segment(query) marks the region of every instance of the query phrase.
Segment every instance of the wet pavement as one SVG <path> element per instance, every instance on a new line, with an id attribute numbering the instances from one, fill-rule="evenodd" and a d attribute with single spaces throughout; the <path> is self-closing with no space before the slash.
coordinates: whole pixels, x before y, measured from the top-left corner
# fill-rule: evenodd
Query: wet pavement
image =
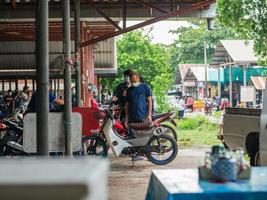
<path id="1" fill-rule="evenodd" d="M 141 200 L 145 199 L 146 192 L 149 182 L 150 175 L 152 170 L 157 169 L 161 169 L 194 168 L 200 165 L 204 159 L 205 153 L 210 148 L 204 147 L 192 147 L 194 148 L 179 149 L 178 154 L 175 160 L 171 163 L 167 165 L 163 166 L 158 166 L 153 164 L 146 160 L 140 161 L 135 162 L 134 167 L 131 167 L 131 162 L 129 157 L 125 157 L 115 158 L 111 155 L 109 156 L 111 164 L 111 170 L 109 178 L 109 200 Z"/>

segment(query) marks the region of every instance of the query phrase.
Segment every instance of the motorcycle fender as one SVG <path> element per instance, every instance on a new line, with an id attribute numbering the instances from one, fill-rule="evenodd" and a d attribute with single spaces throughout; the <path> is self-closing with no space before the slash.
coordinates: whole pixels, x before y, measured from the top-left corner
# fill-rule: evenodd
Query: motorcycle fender
<path id="1" fill-rule="evenodd" d="M 121 155 L 123 149 L 127 147 L 131 147 L 132 145 L 128 143 L 128 142 L 122 139 L 118 136 L 117 136 L 112 127 L 113 127 L 113 122 L 112 120 L 108 120 L 105 125 L 103 131 L 107 140 L 108 143 L 114 155 L 118 157 L 119 156 Z"/>

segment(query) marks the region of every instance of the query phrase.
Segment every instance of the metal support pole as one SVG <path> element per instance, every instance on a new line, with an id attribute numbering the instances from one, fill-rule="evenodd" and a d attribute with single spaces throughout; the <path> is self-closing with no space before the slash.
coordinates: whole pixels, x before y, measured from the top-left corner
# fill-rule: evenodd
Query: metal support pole
<path id="1" fill-rule="evenodd" d="M 57 94 L 59 98 L 60 95 L 60 79 L 58 77 L 57 82 Z"/>
<path id="2" fill-rule="evenodd" d="M 15 82 L 15 88 L 18 89 L 18 79 L 16 79 Z"/>
<path id="3" fill-rule="evenodd" d="M 64 43 L 63 45 L 65 58 L 64 79 L 64 113 L 65 133 L 65 155 L 72 156 L 72 152 L 71 131 L 71 115 L 72 111 L 71 92 L 71 48 L 70 27 L 70 0 L 64 0 L 63 3 L 63 38 Z"/>
<path id="4" fill-rule="evenodd" d="M 27 82 L 28 83 L 26 78 L 24 81 L 24 86 L 27 86 Z"/>
<path id="5" fill-rule="evenodd" d="M 49 45 L 48 28 L 48 1 L 39 0 L 37 1 L 36 14 L 36 62 L 37 90 L 37 100 L 38 104 L 37 108 L 37 124 L 36 122 L 37 130 L 37 155 L 48 155 L 49 151 L 48 146 L 49 124 L 48 122 L 49 112 L 48 86 L 49 72 L 49 64 L 48 66 L 49 58 L 49 48 L 48 43 Z"/>
<path id="6" fill-rule="evenodd" d="M 57 96 L 57 84 L 56 79 L 53 79 L 53 88 L 54 86 L 53 91 L 55 96 Z"/>
<path id="7" fill-rule="evenodd" d="M 229 68 L 229 97 L 230 107 L 234 106 L 233 105 L 233 87 L 232 72 L 232 65 L 230 65 Z"/>
<path id="8" fill-rule="evenodd" d="M 243 86 L 247 86 L 247 65 L 244 65 L 243 70 Z"/>
<path id="9" fill-rule="evenodd" d="M 204 97 L 207 98 L 208 96 L 208 87 L 207 84 L 208 86 L 207 81 L 207 72 L 208 74 L 207 69 L 207 58 L 206 45 L 206 41 L 204 41 L 204 57 L 205 71 L 205 84 Z"/>
<path id="10" fill-rule="evenodd" d="M 35 91 L 35 81 L 36 80 L 32 79 L 32 91 Z"/>
<path id="11" fill-rule="evenodd" d="M 245 64 L 243 67 L 243 86 L 246 87 L 247 85 L 247 67 Z M 247 102 L 244 102 L 244 106 L 246 109 L 247 105 Z"/>
<path id="12" fill-rule="evenodd" d="M 11 87 L 11 80 L 9 80 L 9 90 L 13 89 Z"/>
<path id="13" fill-rule="evenodd" d="M 77 107 L 81 107 L 81 80 L 80 61 L 80 0 L 75 0 L 75 38 L 75 70 L 76 68 L 75 75 L 76 76 L 75 83 L 76 99 L 76 103 L 75 101 Z"/>
<path id="14" fill-rule="evenodd" d="M 4 92 L 5 88 L 5 82 L 6 81 L 2 80 L 2 92 Z"/>
<path id="15" fill-rule="evenodd" d="M 123 0 L 123 28 L 126 28 L 127 24 L 126 26 L 127 12 L 127 4 L 126 0 Z"/>
<path id="16" fill-rule="evenodd" d="M 220 67 L 218 67 L 218 84 L 217 82 L 218 86 L 218 98 L 222 99 L 221 98 L 221 82 L 220 71 Z"/>

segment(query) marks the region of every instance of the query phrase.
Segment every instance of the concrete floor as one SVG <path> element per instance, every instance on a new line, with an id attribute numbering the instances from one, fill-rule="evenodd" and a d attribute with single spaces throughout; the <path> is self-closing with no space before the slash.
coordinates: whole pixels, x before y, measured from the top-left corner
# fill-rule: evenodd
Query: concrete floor
<path id="1" fill-rule="evenodd" d="M 178 154 L 175 160 L 171 163 L 167 165 L 163 166 L 158 166 L 153 164 L 146 160 L 136 162 L 134 167 L 131 167 L 130 157 L 113 158 L 110 154 L 111 170 L 109 180 L 109 200 L 141 200 L 145 199 L 146 192 L 149 182 L 150 175 L 152 170 L 157 169 L 162 169 L 185 168 L 194 168 L 200 165 L 204 159 L 205 153 L 210 149 L 203 147 L 196 147 L 188 149 L 179 149 Z"/>

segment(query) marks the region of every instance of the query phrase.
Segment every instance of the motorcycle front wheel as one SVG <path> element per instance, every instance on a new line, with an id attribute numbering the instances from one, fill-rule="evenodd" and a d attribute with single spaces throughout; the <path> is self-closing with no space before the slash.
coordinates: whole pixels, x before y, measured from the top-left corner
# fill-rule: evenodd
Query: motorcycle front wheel
<path id="1" fill-rule="evenodd" d="M 164 134 L 167 135 L 168 135 L 174 138 L 176 142 L 177 140 L 177 134 L 173 127 L 169 125 L 165 124 L 161 124 L 162 127 L 164 127 Z"/>
<path id="2" fill-rule="evenodd" d="M 178 146 L 176 141 L 172 137 L 168 135 L 162 134 L 163 135 L 155 136 L 151 137 L 147 144 L 147 147 L 149 147 L 150 151 L 146 153 L 146 156 L 149 161 L 155 164 L 160 165 L 165 165 L 171 162 L 176 158 L 178 151 Z"/>
<path id="3" fill-rule="evenodd" d="M 85 155 L 92 156 L 107 157 L 108 153 L 108 148 L 105 141 L 101 138 L 95 135 L 90 135 L 92 136 L 85 136 L 82 138 L 82 142 L 83 154 Z"/>

